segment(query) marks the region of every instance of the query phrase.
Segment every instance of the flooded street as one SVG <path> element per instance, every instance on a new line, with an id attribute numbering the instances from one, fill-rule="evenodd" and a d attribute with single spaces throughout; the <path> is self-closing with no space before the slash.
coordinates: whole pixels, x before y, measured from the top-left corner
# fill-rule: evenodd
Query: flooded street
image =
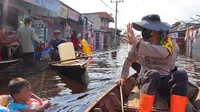
<path id="1" fill-rule="evenodd" d="M 31 82 L 32 86 L 32 91 L 41 97 L 45 97 L 51 100 L 53 106 L 45 110 L 48 112 L 81 112 L 84 110 L 101 95 L 109 88 L 114 84 L 116 80 L 118 80 L 120 75 L 123 63 L 127 54 L 127 45 L 121 45 L 117 53 L 117 58 L 115 59 L 112 58 L 110 52 L 109 54 L 101 55 L 95 57 L 91 60 L 90 64 L 87 69 L 87 73 L 82 76 L 81 80 L 76 81 L 68 78 L 56 72 L 50 68 L 44 68 L 44 70 L 36 74 L 30 75 L 27 76 L 25 73 L 17 72 L 14 71 L 16 67 L 13 67 L 12 72 L 8 74 L 1 71 L 0 76 L 0 81 L 1 85 L 0 90 L 0 94 L 7 94 L 7 89 L 6 87 L 10 79 L 17 76 L 21 76 L 25 78 Z M 176 64 L 181 68 L 185 68 L 188 72 L 190 81 L 194 83 L 198 84 L 200 77 L 196 72 L 200 73 L 200 62 L 191 60 L 191 59 L 183 57 L 184 56 L 179 56 L 178 60 Z M 135 72 L 132 68 L 130 74 Z"/>

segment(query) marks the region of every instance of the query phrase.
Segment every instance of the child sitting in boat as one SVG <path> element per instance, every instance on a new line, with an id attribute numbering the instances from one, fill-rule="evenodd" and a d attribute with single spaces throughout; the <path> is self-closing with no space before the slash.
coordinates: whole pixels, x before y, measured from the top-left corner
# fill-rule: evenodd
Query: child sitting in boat
<path id="1" fill-rule="evenodd" d="M 37 96 L 31 92 L 31 86 L 30 82 L 22 78 L 16 78 L 12 80 L 11 80 L 8 86 L 8 88 L 13 100 L 9 102 L 8 107 L 8 108 L 16 111 L 31 112 L 36 112 L 41 111 L 45 109 L 50 106 L 50 101 L 46 99 L 42 99 Z M 36 99 L 33 99 L 34 97 Z M 33 98 L 31 98 L 32 96 Z"/>

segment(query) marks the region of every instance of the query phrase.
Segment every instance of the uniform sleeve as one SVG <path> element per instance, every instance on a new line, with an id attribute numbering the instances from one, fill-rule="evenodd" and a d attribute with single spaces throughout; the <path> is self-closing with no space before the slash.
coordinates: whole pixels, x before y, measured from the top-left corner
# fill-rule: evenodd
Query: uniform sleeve
<path id="1" fill-rule="evenodd" d="M 136 53 L 141 56 L 145 56 L 159 58 L 166 58 L 169 54 L 170 56 L 170 53 L 167 48 L 166 48 L 162 46 L 157 45 L 153 45 L 148 42 L 147 42 L 140 40 L 136 45 Z"/>
<path id="2" fill-rule="evenodd" d="M 32 33 L 31 36 L 33 41 L 37 42 L 38 38 L 37 39 L 36 33 L 34 29 L 32 29 Z"/>
<path id="3" fill-rule="evenodd" d="M 126 80 L 129 74 L 129 70 L 132 63 L 137 61 L 138 60 L 138 56 L 135 51 L 135 47 L 136 47 L 134 44 L 128 54 L 128 57 L 126 58 L 124 63 L 123 66 L 121 74 L 121 78 L 125 79 Z"/>
<path id="4" fill-rule="evenodd" d="M 173 46 L 173 51 L 171 55 L 171 57 L 169 61 L 169 64 L 170 70 L 173 70 L 175 66 L 175 63 L 177 59 L 179 51 L 179 47 L 177 43 L 173 43 L 174 47 Z"/>

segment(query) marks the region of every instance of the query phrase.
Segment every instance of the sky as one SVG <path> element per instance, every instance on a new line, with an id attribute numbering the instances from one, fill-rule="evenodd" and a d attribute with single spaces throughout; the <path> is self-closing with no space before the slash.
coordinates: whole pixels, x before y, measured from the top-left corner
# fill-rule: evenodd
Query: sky
<path id="1" fill-rule="evenodd" d="M 118 8 L 119 12 L 118 21 L 118 28 L 123 29 L 125 28 L 125 24 L 129 23 L 130 22 L 140 21 L 143 16 L 150 14 L 159 14 L 161 18 L 161 21 L 166 22 L 170 24 L 172 24 L 178 21 L 182 20 L 186 20 L 191 21 L 190 17 L 192 17 L 196 19 L 198 19 L 199 18 L 195 15 L 200 13 L 200 0 L 124 0 L 124 2 L 119 3 Z M 115 16 L 115 11 L 112 10 L 113 9 L 115 10 L 115 3 L 111 3 L 111 0 L 103 0 L 106 4 L 112 8 L 112 9 L 109 8 L 100 1 L 102 0 L 60 0 L 77 11 L 81 13 L 102 12 L 102 11 L 110 13 L 114 14 L 113 15 L 113 19 Z M 109 26 L 114 27 L 114 23 Z"/>

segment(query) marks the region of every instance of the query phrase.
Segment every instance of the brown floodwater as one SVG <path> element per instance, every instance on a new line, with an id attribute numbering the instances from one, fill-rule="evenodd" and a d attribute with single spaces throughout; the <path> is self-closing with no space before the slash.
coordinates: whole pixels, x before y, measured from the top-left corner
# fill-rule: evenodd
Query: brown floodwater
<path id="1" fill-rule="evenodd" d="M 96 99 L 100 96 L 118 80 L 120 75 L 121 69 L 126 56 L 127 56 L 127 45 L 121 45 L 117 53 L 117 58 L 112 58 L 110 53 L 94 57 L 89 65 L 85 74 L 80 74 L 81 78 L 78 80 L 70 79 L 64 76 L 64 74 L 60 74 L 47 66 L 45 62 L 36 62 L 37 64 L 36 68 L 32 74 L 29 70 L 22 69 L 22 61 L 8 68 L 0 70 L 0 94 L 8 94 L 7 87 L 10 80 L 15 77 L 22 77 L 30 81 L 32 85 L 32 91 L 39 96 L 43 98 L 48 98 L 52 102 L 52 106 L 45 111 L 48 112 L 82 112 Z M 176 64 L 181 68 L 185 69 L 191 73 L 188 72 L 189 78 L 192 82 L 198 85 L 199 84 L 200 75 L 193 73 L 196 72 L 200 73 L 200 61 L 195 61 L 189 58 L 185 58 L 184 56 L 179 56 Z M 136 72 L 132 69 L 130 69 L 130 73 Z"/>

